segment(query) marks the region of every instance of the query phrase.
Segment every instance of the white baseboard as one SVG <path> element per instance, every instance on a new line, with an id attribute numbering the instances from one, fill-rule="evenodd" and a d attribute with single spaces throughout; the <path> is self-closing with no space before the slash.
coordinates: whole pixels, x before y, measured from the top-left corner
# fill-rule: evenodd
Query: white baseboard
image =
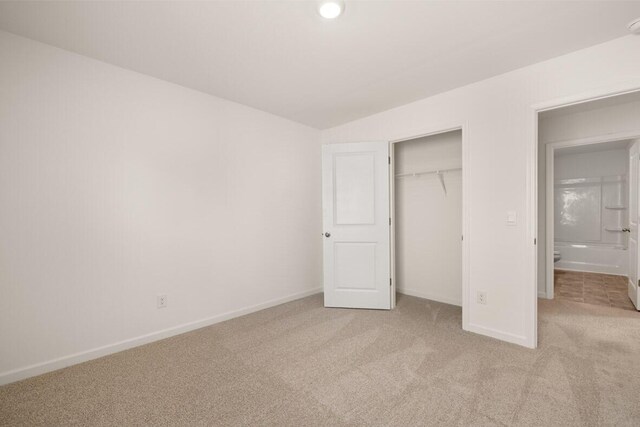
<path id="1" fill-rule="evenodd" d="M 526 337 L 508 333 L 490 328 L 485 327 L 474 324 L 469 324 L 464 329 L 468 331 L 500 340 L 519 345 L 530 348 L 532 348 Z M 397 288 L 397 292 L 403 294 L 431 300 L 448 304 L 460 306 L 463 305 L 461 303 L 452 299 L 426 293 L 405 288 L 401 289 Z"/>
<path id="2" fill-rule="evenodd" d="M 527 339 L 523 336 L 513 334 L 474 324 L 469 324 L 465 330 L 482 335 L 515 344 L 530 348 L 533 348 Z"/>
<path id="3" fill-rule="evenodd" d="M 547 299 L 548 298 L 547 295 L 546 291 L 538 291 L 538 298 L 543 298 Z"/>
<path id="4" fill-rule="evenodd" d="M 94 359 L 159 340 L 194 330 L 237 317 L 255 312 L 322 292 L 322 287 L 311 290 L 300 292 L 251 306 L 195 321 L 114 343 L 65 356 L 48 361 L 9 371 L 0 373 L 0 385 L 3 385 Z"/>
<path id="5" fill-rule="evenodd" d="M 453 305 L 460 306 L 461 308 L 462 304 L 461 301 L 435 294 L 432 294 L 405 288 L 398 288 L 397 292 L 405 295 L 417 297 L 448 304 Z"/>

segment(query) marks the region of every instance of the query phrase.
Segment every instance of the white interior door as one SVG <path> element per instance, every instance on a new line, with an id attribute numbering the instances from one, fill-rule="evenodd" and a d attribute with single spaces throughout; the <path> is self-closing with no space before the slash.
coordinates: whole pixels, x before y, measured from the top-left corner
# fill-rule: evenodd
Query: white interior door
<path id="1" fill-rule="evenodd" d="M 640 189 L 639 180 L 639 141 L 635 141 L 630 149 L 629 158 L 629 239 L 628 243 L 629 263 L 629 272 L 628 293 L 630 298 L 637 309 L 640 309 L 640 291 L 638 285 L 638 256 L 639 252 L 638 247 L 638 231 L 639 209 L 639 193 Z"/>
<path id="2" fill-rule="evenodd" d="M 323 146 L 323 219 L 324 296 L 325 306 L 330 307 L 391 309 L 390 257 L 389 151 L 387 142 L 336 144 Z"/>

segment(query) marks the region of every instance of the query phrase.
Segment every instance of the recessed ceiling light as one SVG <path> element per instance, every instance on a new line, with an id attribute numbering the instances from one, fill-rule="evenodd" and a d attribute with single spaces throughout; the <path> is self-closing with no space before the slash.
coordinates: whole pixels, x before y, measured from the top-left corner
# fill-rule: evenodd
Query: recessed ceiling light
<path id="1" fill-rule="evenodd" d="M 344 10 L 344 2 L 340 0 L 324 0 L 319 3 L 318 10 L 320 15 L 324 18 L 329 19 L 333 19 L 338 17 Z"/>
<path id="2" fill-rule="evenodd" d="M 628 24 L 628 30 L 633 34 L 635 34 L 640 35 L 640 18 L 638 18 Z"/>

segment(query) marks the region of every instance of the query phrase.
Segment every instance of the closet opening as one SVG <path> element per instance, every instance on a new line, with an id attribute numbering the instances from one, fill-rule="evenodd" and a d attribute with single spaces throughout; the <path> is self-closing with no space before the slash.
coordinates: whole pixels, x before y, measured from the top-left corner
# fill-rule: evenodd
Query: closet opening
<path id="1" fill-rule="evenodd" d="M 456 306 L 463 306 L 463 205 L 463 137 L 460 129 L 395 142 L 391 144 L 392 187 L 391 212 L 393 224 L 391 228 L 392 262 L 393 282 L 397 293 L 426 299 Z"/>

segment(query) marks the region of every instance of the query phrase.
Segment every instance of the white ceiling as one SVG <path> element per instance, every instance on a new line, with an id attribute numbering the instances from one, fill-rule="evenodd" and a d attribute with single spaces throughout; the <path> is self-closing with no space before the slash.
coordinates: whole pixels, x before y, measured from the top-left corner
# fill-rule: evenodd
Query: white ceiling
<path id="1" fill-rule="evenodd" d="M 640 16 L 640 2 L 522 1 L 501 2 L 497 1 L 442 2 L 426 1 L 346 1 L 346 12 L 335 21 L 325 21 L 316 14 L 316 1 L 116 2 L 0 2 L 0 29 L 263 110 L 318 128 L 327 128 L 518 68 L 625 35 L 627 22 Z"/>

